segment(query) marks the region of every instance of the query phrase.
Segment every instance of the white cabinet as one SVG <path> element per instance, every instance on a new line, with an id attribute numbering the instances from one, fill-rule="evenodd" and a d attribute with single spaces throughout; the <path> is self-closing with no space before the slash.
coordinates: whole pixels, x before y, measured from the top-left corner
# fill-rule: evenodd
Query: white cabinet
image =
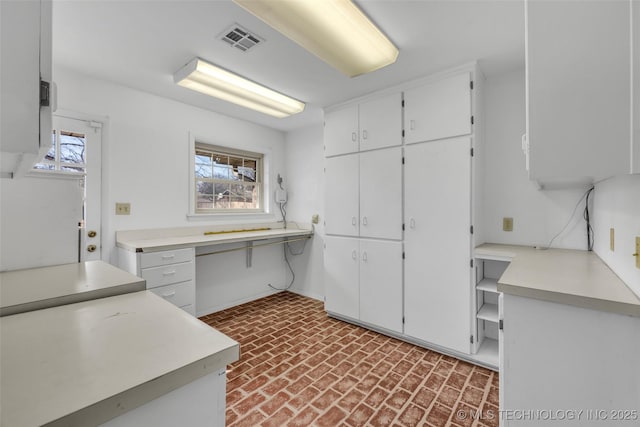
<path id="1" fill-rule="evenodd" d="M 136 253 L 119 248 L 119 255 L 120 267 L 146 280 L 146 288 L 157 295 L 195 316 L 195 248 L 189 248 L 146 253 Z"/>
<path id="2" fill-rule="evenodd" d="M 633 98 L 633 104 L 632 106 L 633 118 L 632 153 L 633 153 L 632 164 L 632 173 L 636 174 L 640 173 L 640 3 L 636 2 L 631 2 L 632 12 L 632 30 L 633 38 L 632 42 L 633 50 L 632 60 L 633 74 L 632 78 Z"/>
<path id="3" fill-rule="evenodd" d="M 408 144 L 470 134 L 472 130 L 471 81 L 470 73 L 467 72 L 406 90 L 404 94 L 405 111 L 404 116 L 405 143 Z"/>
<path id="4" fill-rule="evenodd" d="M 405 241 L 405 333 L 409 336 L 464 353 L 470 353 L 471 321 L 471 252 L 472 248 L 471 229 L 471 137 L 461 137 L 406 146 L 405 151 L 405 219 L 406 228 Z"/>
<path id="5" fill-rule="evenodd" d="M 325 189 L 326 193 L 325 222 L 325 230 L 327 234 L 401 240 L 402 236 L 402 149 L 398 147 L 328 158 L 325 162 Z"/>
<path id="6" fill-rule="evenodd" d="M 324 261 L 325 265 L 325 308 L 328 312 L 363 322 L 398 333 L 402 333 L 402 243 L 385 241 L 328 236 L 325 239 Z"/>
<path id="7" fill-rule="evenodd" d="M 365 101 L 335 110 L 326 113 L 324 137 L 325 153 L 327 157 L 386 147 L 398 146 L 402 144 L 402 96 L 400 92 Z"/>
<path id="8" fill-rule="evenodd" d="M 52 89 L 47 86 L 51 82 L 52 70 L 52 5 L 50 0 L 38 1 L 0 1 L 0 85 L 2 89 L 2 96 L 0 100 L 0 149 L 2 156 L 0 169 L 3 177 L 17 176 L 25 173 L 46 153 L 51 145 L 51 101 L 41 103 L 41 92 L 44 96 Z M 41 81 L 45 82 L 41 91 Z"/>
<path id="9" fill-rule="evenodd" d="M 630 6 L 632 2 L 614 1 L 577 2 L 573 1 L 526 1 L 526 128 L 528 149 L 529 178 L 543 185 L 549 184 L 560 185 L 587 184 L 614 175 L 630 172 L 631 115 Z"/>

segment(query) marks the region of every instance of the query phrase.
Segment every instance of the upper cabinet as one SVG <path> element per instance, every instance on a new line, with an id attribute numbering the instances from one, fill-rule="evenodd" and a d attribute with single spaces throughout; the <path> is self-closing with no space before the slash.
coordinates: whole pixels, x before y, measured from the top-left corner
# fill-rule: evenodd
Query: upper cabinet
<path id="1" fill-rule="evenodd" d="M 470 73 L 466 72 L 404 91 L 405 113 L 404 118 L 405 140 L 407 144 L 422 142 L 470 134 L 472 130 L 471 78 Z"/>
<path id="2" fill-rule="evenodd" d="M 631 46 L 630 1 L 608 1 L 588 2 L 566 1 L 526 1 L 526 105 L 527 115 L 525 149 L 528 155 L 529 177 L 542 185 L 564 185 L 589 184 L 613 175 L 632 172 L 630 153 L 632 149 L 631 125 Z"/>
<path id="3" fill-rule="evenodd" d="M 325 130 L 324 134 L 325 150 L 325 156 L 327 157 L 387 147 L 398 146 L 402 144 L 402 96 L 400 92 L 392 94 L 327 112 L 325 118 Z"/>
<path id="4" fill-rule="evenodd" d="M 633 38 L 632 42 L 633 50 L 632 56 L 633 66 L 633 102 L 632 108 L 633 116 L 633 136 L 632 149 L 633 153 L 632 164 L 632 173 L 640 173 L 640 2 L 631 2 L 632 12 L 632 28 Z"/>
<path id="5" fill-rule="evenodd" d="M 49 95 L 52 72 L 52 5 L 50 0 L 39 1 L 0 1 L 0 86 L 2 90 L 0 101 L 0 149 L 2 153 L 1 168 L 2 177 L 12 177 L 25 173 L 46 153 L 51 145 L 51 99 Z"/>

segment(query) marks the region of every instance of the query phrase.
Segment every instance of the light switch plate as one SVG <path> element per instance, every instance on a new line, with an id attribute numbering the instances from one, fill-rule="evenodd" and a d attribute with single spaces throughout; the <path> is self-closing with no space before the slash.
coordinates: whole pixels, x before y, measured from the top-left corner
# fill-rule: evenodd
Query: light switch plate
<path id="1" fill-rule="evenodd" d="M 513 218 L 509 217 L 504 217 L 503 220 L 503 231 L 505 231 L 509 232 L 513 231 Z"/>
<path id="2" fill-rule="evenodd" d="M 126 203 L 118 202 L 116 204 L 116 215 L 130 215 L 130 203 Z"/>
<path id="3" fill-rule="evenodd" d="M 634 255 L 635 259 L 635 264 L 636 268 L 640 269 L 640 236 L 636 236 L 635 239 L 635 251 Z"/>
<path id="4" fill-rule="evenodd" d="M 614 228 L 610 228 L 610 249 L 611 251 L 615 251 L 615 230 Z"/>

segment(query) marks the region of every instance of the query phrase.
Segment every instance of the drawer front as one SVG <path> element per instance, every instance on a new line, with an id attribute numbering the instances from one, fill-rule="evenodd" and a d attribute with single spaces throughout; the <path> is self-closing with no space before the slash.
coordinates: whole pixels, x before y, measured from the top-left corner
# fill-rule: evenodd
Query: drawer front
<path id="1" fill-rule="evenodd" d="M 164 265 L 189 261 L 193 261 L 195 254 L 194 248 L 187 248 L 185 249 L 180 249 L 160 252 L 144 253 L 140 254 L 140 266 L 142 269 L 150 267 L 162 266 Z"/>
<path id="2" fill-rule="evenodd" d="M 192 281 L 170 285 L 149 289 L 150 291 L 175 305 L 182 308 L 189 305 L 193 306 L 195 298 L 195 288 L 193 280 Z"/>
<path id="3" fill-rule="evenodd" d="M 180 306 L 181 310 L 182 309 L 193 316 L 196 317 L 195 305 L 193 304 L 188 304 L 190 305 Z"/>
<path id="4" fill-rule="evenodd" d="M 192 280 L 194 280 L 194 261 L 181 263 L 142 269 L 141 277 L 147 281 L 147 289 Z"/>

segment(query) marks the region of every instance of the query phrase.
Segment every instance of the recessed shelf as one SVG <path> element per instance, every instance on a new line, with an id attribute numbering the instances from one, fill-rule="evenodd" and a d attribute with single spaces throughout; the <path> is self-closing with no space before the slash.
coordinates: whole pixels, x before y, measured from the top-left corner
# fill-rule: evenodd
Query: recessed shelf
<path id="1" fill-rule="evenodd" d="M 494 369 L 498 369 L 499 361 L 499 344 L 498 340 L 493 339 L 485 337 L 482 342 L 477 352 L 474 356 L 475 359 L 486 364 L 494 367 Z"/>
<path id="2" fill-rule="evenodd" d="M 496 323 L 498 322 L 498 304 L 493 304 L 485 303 L 480 309 L 477 314 L 476 317 L 479 319 L 490 321 Z"/>
<path id="3" fill-rule="evenodd" d="M 497 280 L 495 279 L 484 278 L 476 285 L 476 289 L 480 291 L 486 291 L 496 293 L 498 293 L 497 286 Z"/>

